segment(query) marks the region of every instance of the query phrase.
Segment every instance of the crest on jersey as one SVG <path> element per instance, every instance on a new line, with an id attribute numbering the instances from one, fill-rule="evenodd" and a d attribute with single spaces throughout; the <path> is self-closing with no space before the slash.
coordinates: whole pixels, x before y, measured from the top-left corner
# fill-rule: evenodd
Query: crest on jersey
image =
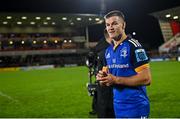
<path id="1" fill-rule="evenodd" d="M 120 55 L 120 56 L 126 58 L 128 54 L 127 49 L 127 47 L 125 47 L 121 50 Z"/>
<path id="2" fill-rule="evenodd" d="M 144 49 L 138 49 L 134 51 L 136 52 L 135 53 L 137 61 L 138 62 L 147 60 L 148 58 L 146 54 Z"/>

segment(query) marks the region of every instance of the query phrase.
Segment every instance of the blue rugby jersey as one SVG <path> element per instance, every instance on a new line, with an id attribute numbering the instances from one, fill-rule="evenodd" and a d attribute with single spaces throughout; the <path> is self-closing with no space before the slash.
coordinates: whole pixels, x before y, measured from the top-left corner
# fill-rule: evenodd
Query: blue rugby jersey
<path id="1" fill-rule="evenodd" d="M 115 46 L 111 45 L 106 49 L 105 56 L 105 61 L 110 73 L 116 76 L 127 77 L 132 76 L 137 74 L 136 69 L 137 69 L 142 66 L 148 64 L 149 60 L 144 50 L 141 45 L 137 40 L 127 37 L 124 41 L 115 48 L 112 48 Z M 114 99 L 114 108 L 116 117 L 135 117 L 148 116 L 149 114 L 149 100 L 146 93 L 146 88 L 145 86 L 141 86 L 131 87 L 120 85 L 114 85 L 113 89 Z"/>

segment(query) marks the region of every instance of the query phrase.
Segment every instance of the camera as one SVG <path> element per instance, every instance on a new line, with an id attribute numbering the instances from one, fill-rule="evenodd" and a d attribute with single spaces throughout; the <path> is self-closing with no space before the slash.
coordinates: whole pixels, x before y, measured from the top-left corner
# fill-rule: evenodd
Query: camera
<path id="1" fill-rule="evenodd" d="M 93 68 L 95 65 L 96 58 L 96 54 L 94 52 L 90 51 L 87 56 L 86 63 L 86 64 L 88 67 L 89 68 Z"/>
<path id="2" fill-rule="evenodd" d="M 94 96 L 95 95 L 96 87 L 97 89 L 97 84 L 95 83 L 87 83 L 86 85 L 88 92 L 89 97 L 90 96 Z"/>
<path id="3" fill-rule="evenodd" d="M 90 51 L 87 56 L 86 63 L 87 66 L 89 70 L 88 75 L 89 73 L 88 77 L 89 75 L 89 81 L 86 85 L 88 92 L 89 96 L 94 96 L 96 90 L 97 84 L 94 82 L 93 84 L 92 80 L 92 76 L 95 76 L 96 66 L 96 54 L 94 52 Z"/>

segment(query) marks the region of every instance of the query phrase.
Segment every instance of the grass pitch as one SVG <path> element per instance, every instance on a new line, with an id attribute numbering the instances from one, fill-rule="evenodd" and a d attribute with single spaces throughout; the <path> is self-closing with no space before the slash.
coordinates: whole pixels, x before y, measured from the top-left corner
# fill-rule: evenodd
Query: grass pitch
<path id="1" fill-rule="evenodd" d="M 88 96 L 86 86 L 88 79 L 88 71 L 87 67 L 71 67 L 66 68 L 61 68 L 45 70 L 20 71 L 14 72 L 0 72 L 0 117 L 37 117 L 56 117 L 60 118 L 73 117 L 77 118 L 81 117 L 83 118 L 89 117 L 89 112 L 91 109 L 91 104 L 92 98 Z M 151 85 L 147 89 L 151 104 L 151 112 L 150 117 L 180 117 L 180 95 L 179 91 L 180 83 L 180 62 L 152 62 L 151 64 L 152 78 L 153 80 Z"/>
<path id="2" fill-rule="evenodd" d="M 91 108 L 91 97 L 88 96 L 86 88 L 86 84 L 88 76 L 88 69 L 85 67 L 75 67 L 71 68 L 62 68 L 46 70 L 21 71 L 15 72 L 1 72 L 0 75 L 0 117 L 88 117 L 88 113 Z"/>
<path id="3" fill-rule="evenodd" d="M 180 76 L 180 62 L 179 62 L 173 61 L 175 62 L 153 62 L 151 63 L 152 79 L 152 84 L 147 88 L 148 90 L 148 94 L 150 99 L 151 105 L 151 112 L 150 117 L 169 117 L 167 118 L 174 117 L 178 117 L 180 118 Z"/>

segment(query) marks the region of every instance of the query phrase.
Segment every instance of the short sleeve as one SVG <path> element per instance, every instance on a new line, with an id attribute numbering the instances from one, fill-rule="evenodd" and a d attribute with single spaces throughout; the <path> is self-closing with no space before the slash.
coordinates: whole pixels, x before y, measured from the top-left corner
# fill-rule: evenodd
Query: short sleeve
<path id="1" fill-rule="evenodd" d="M 103 58 L 103 66 L 107 66 L 107 62 L 105 56 L 105 54 L 106 50 L 105 50 Z"/>
<path id="2" fill-rule="evenodd" d="M 132 65 L 134 68 L 136 72 L 138 72 L 144 68 L 147 67 L 149 67 L 149 59 L 145 50 L 140 44 L 138 41 L 132 40 L 133 43 L 131 43 L 130 51 L 131 53 L 131 61 Z"/>

